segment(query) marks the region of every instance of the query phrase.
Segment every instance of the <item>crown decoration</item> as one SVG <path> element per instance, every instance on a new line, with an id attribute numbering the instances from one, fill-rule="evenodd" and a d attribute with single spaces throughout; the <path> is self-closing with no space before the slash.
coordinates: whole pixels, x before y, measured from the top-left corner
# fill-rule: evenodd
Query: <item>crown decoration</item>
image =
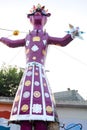
<path id="1" fill-rule="evenodd" d="M 30 14 L 27 15 L 28 17 L 33 15 L 37 12 L 40 12 L 42 14 L 40 15 L 48 16 L 48 17 L 52 14 L 48 13 L 47 14 L 48 10 L 49 9 L 45 10 L 45 6 L 41 6 L 39 3 L 36 7 L 35 4 L 31 10 L 30 9 Z"/>

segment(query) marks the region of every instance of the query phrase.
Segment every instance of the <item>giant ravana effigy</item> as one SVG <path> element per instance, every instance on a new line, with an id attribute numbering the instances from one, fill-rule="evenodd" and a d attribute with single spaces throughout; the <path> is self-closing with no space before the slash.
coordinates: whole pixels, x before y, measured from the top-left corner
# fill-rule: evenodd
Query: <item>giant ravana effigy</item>
<path id="1" fill-rule="evenodd" d="M 51 36 L 45 31 L 43 31 L 43 28 L 47 21 L 47 18 L 52 14 L 48 13 L 45 9 L 45 6 L 41 6 L 39 3 L 37 6 L 33 6 L 32 10 L 31 11 L 27 16 L 32 24 L 33 26 L 33 30 L 29 32 L 25 38 L 16 40 L 12 40 L 8 38 L 2 37 L 1 36 L 0 41 L 7 45 L 8 46 L 13 48 L 18 47 L 25 47 L 26 61 L 26 67 L 22 78 L 19 85 L 13 104 L 13 105 L 10 118 L 10 122 L 13 123 L 19 123 L 21 127 L 21 130 L 33 130 L 31 129 L 38 130 L 46 130 L 50 129 L 55 130 L 53 129 L 58 130 L 58 126 L 57 128 L 55 124 L 59 122 L 55 106 L 55 104 L 52 97 L 52 93 L 47 80 L 44 67 L 47 50 L 49 45 L 65 46 L 71 42 L 75 37 L 75 36 L 79 36 L 79 33 L 78 28 L 75 28 L 74 30 L 73 26 L 71 26 L 72 30 L 71 32 L 67 34 L 62 38 L 55 37 Z M 51 126 L 54 125 L 55 127 L 55 128 Z"/>

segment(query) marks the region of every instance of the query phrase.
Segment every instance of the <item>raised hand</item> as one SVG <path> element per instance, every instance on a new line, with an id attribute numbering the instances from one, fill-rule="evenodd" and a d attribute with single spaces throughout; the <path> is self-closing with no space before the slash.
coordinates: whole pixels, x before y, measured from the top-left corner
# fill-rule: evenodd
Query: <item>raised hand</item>
<path id="1" fill-rule="evenodd" d="M 74 40 L 75 37 L 80 37 L 78 38 L 82 39 L 84 38 L 80 35 L 84 33 L 83 31 L 80 31 L 79 27 L 74 27 L 73 25 L 69 24 L 70 31 L 65 31 L 69 34 L 71 34 L 71 36 Z"/>

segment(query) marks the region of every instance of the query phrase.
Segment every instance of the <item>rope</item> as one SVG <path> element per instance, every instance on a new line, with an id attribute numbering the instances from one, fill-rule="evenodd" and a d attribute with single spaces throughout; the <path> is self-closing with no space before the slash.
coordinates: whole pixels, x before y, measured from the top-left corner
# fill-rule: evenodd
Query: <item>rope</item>
<path id="1" fill-rule="evenodd" d="M 24 48 L 20 48 L 16 54 L 11 58 L 7 64 L 10 64 L 18 55 L 22 50 Z"/>
<path id="2" fill-rule="evenodd" d="M 2 28 L 0 28 L 0 30 L 8 31 L 15 32 L 13 31 L 17 31 L 19 30 L 14 30 Z M 22 33 L 27 33 L 29 32 L 21 31 L 19 32 Z"/>
<path id="3" fill-rule="evenodd" d="M 64 51 L 60 49 L 55 46 L 55 50 L 56 49 L 63 53 L 67 56 L 76 61 L 79 62 L 79 63 L 84 65 L 87 66 L 87 63 L 86 63 L 79 59 L 75 57 Z"/>

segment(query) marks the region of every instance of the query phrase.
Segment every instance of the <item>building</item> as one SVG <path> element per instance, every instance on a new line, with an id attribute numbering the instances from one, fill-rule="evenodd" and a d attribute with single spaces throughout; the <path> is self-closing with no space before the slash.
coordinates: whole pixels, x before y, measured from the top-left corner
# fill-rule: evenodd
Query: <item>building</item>
<path id="1" fill-rule="evenodd" d="M 0 97 L 0 117 L 3 118 L 9 119 L 12 106 L 13 100 L 13 98 L 4 97 Z"/>
<path id="2" fill-rule="evenodd" d="M 56 102 L 56 106 L 59 119 L 60 125 L 60 130 L 64 130 L 64 126 L 66 128 L 68 128 L 69 125 L 70 127 L 75 124 L 76 125 L 77 123 L 77 126 L 70 130 L 81 130 L 78 128 L 82 127 L 82 130 L 87 130 L 87 101 L 84 100 L 79 94 L 77 90 L 72 90 L 68 89 L 68 91 L 66 91 L 58 92 L 54 93 L 55 100 Z M 6 125 L 7 125 L 7 121 L 9 121 L 6 119 L 9 119 L 10 114 L 13 101 L 13 98 L 1 97 L 0 98 L 0 115 L 1 119 L 0 117 L 1 124 Z M 11 125 L 11 130 L 20 130 L 20 127 L 18 125 L 14 125 L 14 127 L 11 123 L 10 127 Z"/>
<path id="3" fill-rule="evenodd" d="M 73 124 L 79 124 L 76 127 L 80 127 L 77 129 L 80 130 L 79 128 L 83 127 L 82 128 L 82 130 L 87 130 L 87 101 L 84 100 L 81 96 L 82 95 L 79 95 L 78 91 L 74 90 L 67 90 L 69 91 L 58 92 L 54 93 L 54 95 L 56 102 L 57 112 L 59 117 L 60 125 L 63 127 L 65 124 L 65 128 L 69 128 L 67 127 L 70 126 Z M 74 129 L 77 130 L 74 126 L 74 128 L 70 130 L 74 130 Z M 63 128 L 60 128 L 60 130 L 63 130 Z"/>
<path id="4" fill-rule="evenodd" d="M 15 125 L 15 124 L 10 124 L 10 128 L 9 128 L 9 126 L 8 126 L 8 120 L 9 120 L 10 114 L 11 113 L 12 103 L 13 103 L 13 98 L 10 97 L 10 98 L 9 97 L 0 97 L 0 130 L 4 130 L 4 127 L 6 128 L 6 130 L 9 130 L 10 129 L 10 130 L 20 130 L 20 126 L 19 125 Z M 5 126 L 3 127 L 3 126 Z"/>

